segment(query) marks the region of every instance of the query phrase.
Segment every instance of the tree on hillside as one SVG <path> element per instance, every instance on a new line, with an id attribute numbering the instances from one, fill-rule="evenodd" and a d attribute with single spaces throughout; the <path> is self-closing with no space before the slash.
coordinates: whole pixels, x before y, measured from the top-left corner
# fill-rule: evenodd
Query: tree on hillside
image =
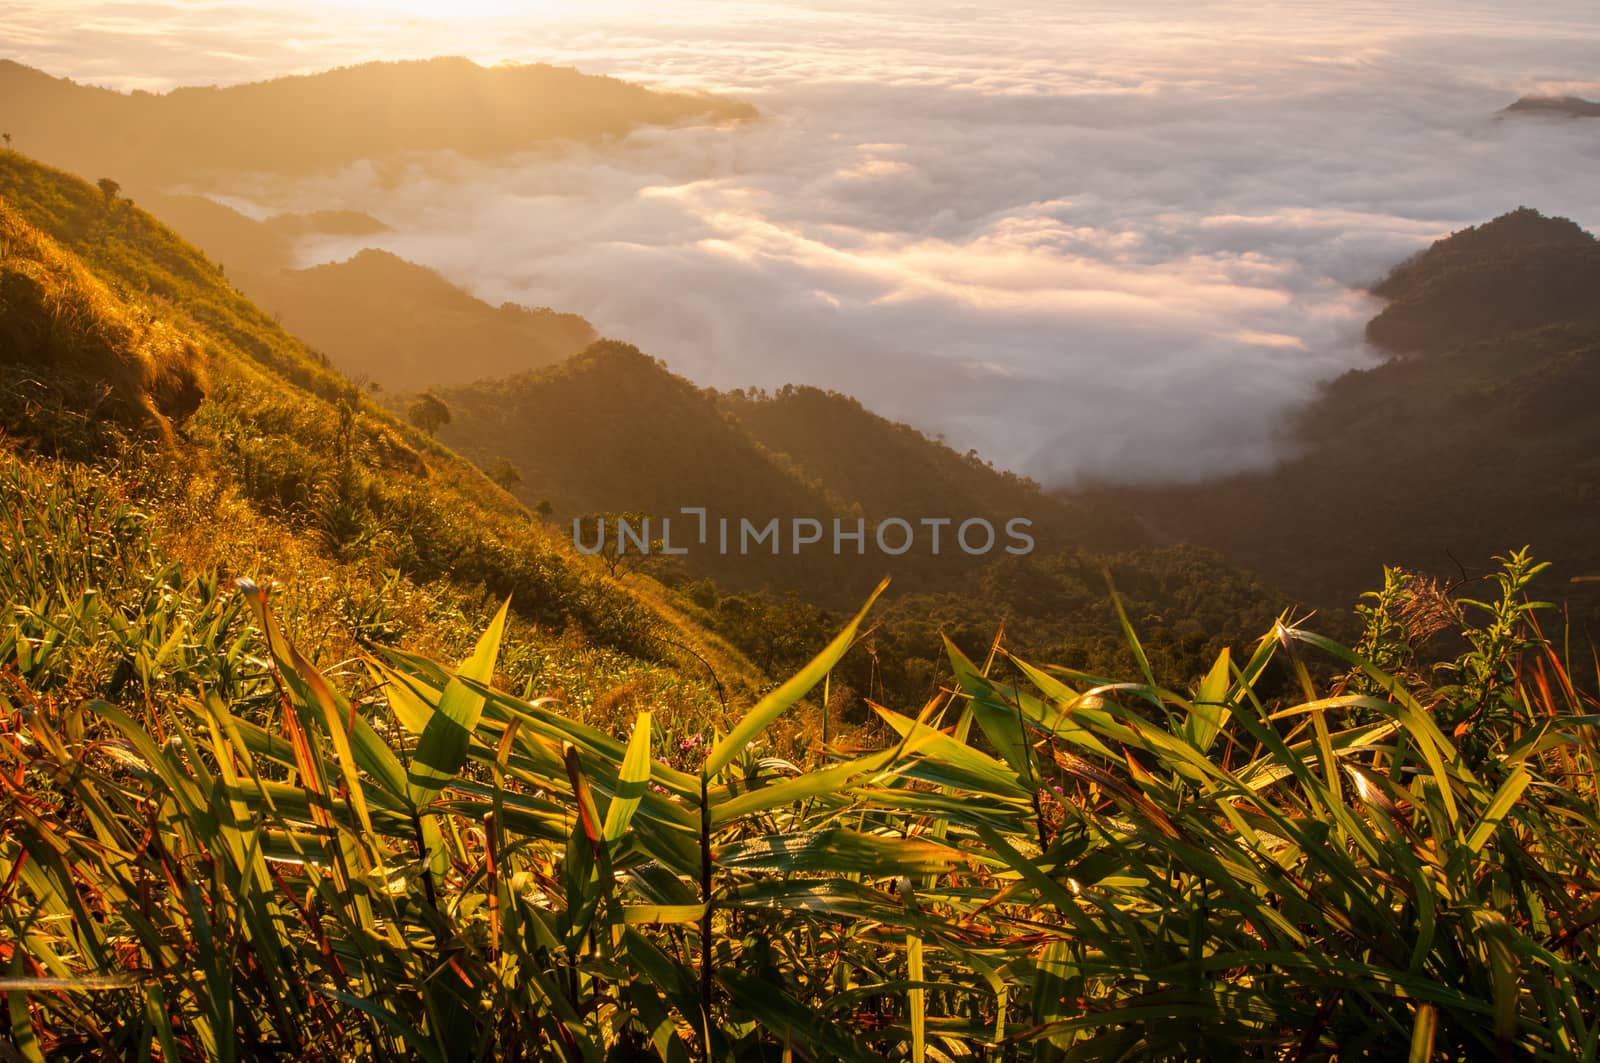
<path id="1" fill-rule="evenodd" d="M 106 206 L 110 207 L 117 199 L 121 191 L 120 183 L 110 178 L 102 178 L 97 181 L 97 185 L 104 197 Z"/>
<path id="2" fill-rule="evenodd" d="M 7 149 L 11 148 L 12 136 L 9 132 L 5 132 L 0 134 L 0 138 L 4 143 Z"/>
<path id="3" fill-rule="evenodd" d="M 449 407 L 439 398 L 430 392 L 422 395 L 412 403 L 408 410 L 408 418 L 413 425 L 431 436 L 441 427 L 451 421 L 451 413 Z"/>
<path id="4" fill-rule="evenodd" d="M 642 568 L 648 563 L 657 560 L 663 547 L 663 539 L 650 537 L 650 521 L 643 512 L 630 512 L 619 514 L 607 511 L 589 514 L 574 521 L 573 527 L 575 542 L 581 552 L 599 557 L 611 577 L 616 578 L 622 574 Z M 624 539 L 624 524 L 628 530 Z"/>
<path id="5" fill-rule="evenodd" d="M 522 482 L 519 470 L 516 465 L 507 458 L 501 457 L 495 462 L 490 471 L 490 477 L 500 486 L 509 492 L 514 490 Z"/>

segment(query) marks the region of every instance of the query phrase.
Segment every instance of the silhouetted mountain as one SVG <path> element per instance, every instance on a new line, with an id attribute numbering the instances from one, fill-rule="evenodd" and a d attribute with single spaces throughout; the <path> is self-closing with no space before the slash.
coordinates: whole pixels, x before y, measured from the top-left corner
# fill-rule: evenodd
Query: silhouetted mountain
<path id="1" fill-rule="evenodd" d="M 1501 113 L 1548 115 L 1564 117 L 1600 117 L 1600 103 L 1573 96 L 1543 96 L 1529 95 L 1520 98 L 1503 109 Z"/>
<path id="2" fill-rule="evenodd" d="M 358 160 L 383 160 L 414 152 L 448 150 L 479 159 L 520 151 L 551 140 L 613 138 L 644 124 L 674 124 L 692 120 L 726 121 L 754 117 L 750 106 L 708 95 L 660 92 L 614 79 L 546 65 L 504 65 L 485 68 L 463 58 L 374 63 L 244 85 L 182 88 L 162 94 L 124 93 L 73 83 L 11 61 L 0 61 L 0 98 L 24 103 L 8 109 L 7 122 L 17 148 L 57 165 L 130 183 L 182 180 L 191 184 L 212 176 L 248 172 L 297 174 L 329 171 Z"/>

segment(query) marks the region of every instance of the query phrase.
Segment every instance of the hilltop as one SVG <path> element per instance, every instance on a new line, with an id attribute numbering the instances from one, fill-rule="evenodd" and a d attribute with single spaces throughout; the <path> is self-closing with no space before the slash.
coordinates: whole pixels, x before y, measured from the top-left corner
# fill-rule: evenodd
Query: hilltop
<path id="1" fill-rule="evenodd" d="M 783 456 L 801 475 L 823 483 L 853 511 L 858 510 L 871 521 L 895 517 L 913 520 L 956 513 L 981 515 L 996 519 L 1022 515 L 1034 521 L 1034 533 L 1044 549 L 1068 545 L 1094 552 L 1122 550 L 1149 542 L 1146 536 L 1126 515 L 1105 506 L 1079 506 L 1071 500 L 1045 493 L 1035 481 L 993 465 L 975 451 L 960 453 L 913 427 L 878 415 L 849 395 L 808 386 L 786 386 L 774 391 L 734 391 L 721 394 L 718 401 L 769 452 Z"/>
<path id="2" fill-rule="evenodd" d="M 328 172 L 357 161 L 383 162 L 416 152 L 448 151 L 483 160 L 562 140 L 594 140 L 620 136 L 639 126 L 744 120 L 755 116 L 750 106 L 708 95 L 662 92 L 610 78 L 542 64 L 483 67 L 464 58 L 444 57 L 425 60 L 369 63 L 322 72 L 225 87 L 187 87 L 160 94 L 119 92 L 80 84 L 10 61 L 0 61 L 0 98 L 27 102 L 6 116 L 14 145 L 35 157 L 78 172 L 110 176 L 129 184 L 203 183 L 209 179 L 246 173 L 305 174 Z"/>
<path id="3" fill-rule="evenodd" d="M 1318 605 L 1348 604 L 1383 563 L 1454 579 L 1472 574 L 1462 564 L 1525 542 L 1558 564 L 1564 578 L 1600 574 L 1600 548 L 1592 534 L 1600 519 L 1600 431 L 1592 400 L 1600 391 L 1600 243 L 1572 222 L 1523 208 L 1447 237 L 1401 265 L 1373 290 L 1390 302 L 1369 325 L 1368 336 L 1389 360 L 1331 381 L 1294 427 L 1299 454 L 1268 474 L 1232 477 L 1199 487 L 1117 492 L 1114 500 L 1131 506 L 1171 537 L 1207 545 Z M 1592 622 L 1600 613 L 1583 583 L 1569 588 L 1579 610 Z"/>

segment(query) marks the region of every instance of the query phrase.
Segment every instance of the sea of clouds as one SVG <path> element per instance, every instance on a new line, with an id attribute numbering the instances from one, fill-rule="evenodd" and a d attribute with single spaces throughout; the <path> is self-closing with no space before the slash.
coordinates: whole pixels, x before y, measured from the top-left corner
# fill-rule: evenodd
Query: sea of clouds
<path id="1" fill-rule="evenodd" d="M 67 3 L 0 3 L 0 53 L 81 80 L 138 88 L 245 80 L 375 58 L 441 54 L 565 63 L 674 88 L 714 89 L 754 102 L 763 118 L 732 128 L 645 129 L 621 142 L 477 164 L 432 157 L 401 166 L 360 165 L 324 180 L 244 183 L 236 201 L 257 210 L 339 206 L 367 210 L 394 228 L 374 244 L 435 268 L 484 297 L 576 311 L 705 386 L 821 384 L 1051 484 L 1196 479 L 1269 464 L 1286 451 L 1285 424 L 1326 379 L 1374 360 L 1360 333 L 1378 305 L 1361 288 L 1435 237 L 1525 204 L 1600 229 L 1600 121 L 1500 118 L 1496 112 L 1524 92 L 1600 93 L 1600 6 L 1557 0 L 1528 15 L 1520 3 L 1341 4 L 944 2 L 615 4 L 373 3 L 264 8 L 225 2 Z M 350 256 L 362 245 L 327 240 L 306 248 L 307 263 Z"/>

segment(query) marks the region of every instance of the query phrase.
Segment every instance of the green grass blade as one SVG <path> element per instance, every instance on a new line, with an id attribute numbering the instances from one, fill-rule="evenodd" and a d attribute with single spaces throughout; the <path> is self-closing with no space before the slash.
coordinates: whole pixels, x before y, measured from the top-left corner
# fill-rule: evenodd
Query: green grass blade
<path id="1" fill-rule="evenodd" d="M 446 686 L 419 739 L 410 767 L 407 790 L 408 796 L 419 807 L 425 805 L 456 777 L 465 761 L 473 732 L 482 713 L 485 697 L 462 680 L 486 684 L 491 682 L 505 628 L 509 604 L 508 598 L 495 615 L 473 652 Z"/>
<path id="2" fill-rule="evenodd" d="M 705 763 L 703 773 L 706 778 L 713 778 L 747 747 L 750 742 L 770 723 L 804 696 L 822 680 L 852 645 L 858 630 L 868 612 L 889 584 L 886 579 L 878 585 L 862 608 L 830 644 L 805 667 L 757 703 L 712 750 Z"/>
<path id="3" fill-rule="evenodd" d="M 603 839 L 609 846 L 625 834 L 651 778 L 650 740 L 651 736 L 651 712 L 643 711 L 638 714 L 631 739 L 619 772 L 617 789 L 608 806 L 602 832 Z"/>

